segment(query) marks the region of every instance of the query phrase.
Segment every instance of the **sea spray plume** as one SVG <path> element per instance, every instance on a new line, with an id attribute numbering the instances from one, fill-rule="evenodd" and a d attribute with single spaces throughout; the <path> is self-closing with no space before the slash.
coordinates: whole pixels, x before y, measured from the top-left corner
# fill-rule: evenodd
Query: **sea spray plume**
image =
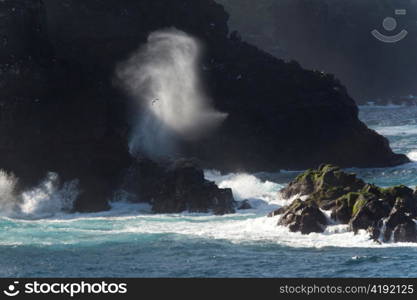
<path id="1" fill-rule="evenodd" d="M 16 210 L 18 203 L 17 204 L 16 187 L 19 180 L 12 174 L 10 174 L 0 169 L 0 214 L 4 215 L 8 215 Z"/>
<path id="2" fill-rule="evenodd" d="M 130 149 L 132 154 L 144 153 L 152 157 L 165 156 L 174 156 L 177 150 L 177 143 L 178 139 L 194 140 L 200 138 L 217 126 L 228 116 L 216 111 L 210 105 L 210 101 L 203 91 L 199 75 L 198 67 L 201 51 L 201 47 L 197 40 L 183 32 L 175 29 L 154 31 L 149 35 L 147 44 L 127 61 L 121 64 L 117 70 L 117 75 L 123 86 L 135 101 L 139 110 L 134 119 L 134 128 L 130 142 Z"/>
<path id="3" fill-rule="evenodd" d="M 68 212 L 72 210 L 73 205 L 79 194 L 78 183 L 78 179 L 62 183 L 61 185 L 58 174 L 52 172 L 48 173 L 46 177 L 38 186 L 20 193 L 17 190 L 18 179 L 13 174 L 9 174 L 0 169 L 0 215 L 10 217 L 30 219 L 42 218 L 52 216 L 58 213 Z"/>
<path id="4" fill-rule="evenodd" d="M 27 216 L 31 216 L 40 217 L 53 215 L 60 212 L 71 212 L 73 205 L 79 194 L 78 184 L 79 184 L 78 180 L 74 180 L 66 182 L 61 185 L 58 174 L 51 172 L 49 172 L 44 180 L 35 188 L 25 192 L 21 195 L 22 199 L 22 202 L 20 206 L 21 213 Z"/>

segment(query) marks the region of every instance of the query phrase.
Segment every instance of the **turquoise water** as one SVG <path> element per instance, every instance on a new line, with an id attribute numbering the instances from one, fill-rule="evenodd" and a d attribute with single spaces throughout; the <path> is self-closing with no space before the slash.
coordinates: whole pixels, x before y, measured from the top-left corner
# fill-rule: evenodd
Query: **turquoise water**
<path id="1" fill-rule="evenodd" d="M 250 199 L 253 209 L 226 216 L 214 216 L 203 214 L 150 215 L 148 206 L 114 202 L 112 211 L 103 213 L 70 215 L 61 212 L 63 199 L 69 200 L 68 191 L 57 191 L 49 181 L 27 196 L 18 213 L 4 213 L 0 220 L 0 277 L 100 277 L 104 276 L 127 277 L 417 277 L 417 244 L 394 244 L 378 245 L 372 242 L 364 232 L 354 236 L 344 225 L 329 226 L 325 233 L 303 236 L 297 233 L 291 233 L 285 228 L 276 226 L 278 219 L 264 217 L 268 212 L 288 202 L 279 199 L 277 191 L 298 173 L 284 172 L 273 174 L 231 174 L 223 176 L 214 171 L 206 171 L 206 177 L 217 182 L 221 187 L 231 187 L 237 200 Z M 368 125 L 389 138 L 394 149 L 417 160 L 417 107 L 361 107 L 361 117 Z M 395 168 L 354 170 L 365 180 L 386 186 L 402 183 L 411 186 L 417 185 L 417 163 L 412 163 Z M 6 200 L 12 179 L 0 177 L 0 192 Z M 6 207 L 7 201 L 1 200 L 0 205 Z"/>

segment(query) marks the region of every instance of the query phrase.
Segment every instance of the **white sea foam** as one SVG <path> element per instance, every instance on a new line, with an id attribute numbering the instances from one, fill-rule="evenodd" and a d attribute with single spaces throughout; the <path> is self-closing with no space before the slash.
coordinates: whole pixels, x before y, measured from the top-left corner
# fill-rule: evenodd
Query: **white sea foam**
<path id="1" fill-rule="evenodd" d="M 234 174 L 224 175 L 211 171 L 206 171 L 206 177 L 217 182 L 220 186 L 232 188 L 234 193 L 242 199 L 258 199 L 258 205 L 252 210 L 241 210 L 234 214 L 222 216 L 214 216 L 210 214 L 183 213 L 179 214 L 150 214 L 150 207 L 146 205 L 131 204 L 124 202 L 112 203 L 113 207 L 112 211 L 89 214 L 69 214 L 41 220 L 13 220 L 5 218 L 0 218 L 0 222 L 10 222 L 21 225 L 11 227 L 7 235 L 0 232 L 0 245 L 25 244 L 76 244 L 87 241 L 93 243 L 100 243 L 122 239 L 135 239 L 135 236 L 145 234 L 173 234 L 206 239 L 214 239 L 225 240 L 235 244 L 264 243 L 296 247 L 316 248 L 331 247 L 413 247 L 417 245 L 404 243 L 379 245 L 371 240 L 366 232 L 362 231 L 356 235 L 350 231 L 347 225 L 340 225 L 334 224 L 327 227 L 324 233 L 313 233 L 309 235 L 289 232 L 288 228 L 277 225 L 280 216 L 270 218 L 266 217 L 267 213 L 285 203 L 279 196 L 277 192 L 282 185 L 271 182 L 261 180 L 252 175 L 244 174 Z M 36 232 L 31 233 L 30 240 L 21 235 L 21 228 L 37 228 Z M 44 233 L 47 228 L 48 235 L 47 240 Z"/>
<path id="2" fill-rule="evenodd" d="M 379 126 L 372 128 L 382 135 L 387 136 L 404 136 L 417 135 L 417 125 L 411 125 L 391 126 Z"/>
<path id="3" fill-rule="evenodd" d="M 243 173 L 235 173 L 224 175 L 217 171 L 213 170 L 205 170 L 205 178 L 216 183 L 220 188 L 231 188 L 233 192 L 234 196 L 236 200 L 255 199 L 262 199 L 268 201 L 274 201 L 277 197 L 277 193 L 283 186 L 274 182 L 268 181 L 263 181 L 256 177 L 256 176 Z"/>
<path id="4" fill-rule="evenodd" d="M 416 162 L 417 162 L 417 150 L 413 151 L 412 151 L 407 154 L 408 158 L 413 161 Z"/>

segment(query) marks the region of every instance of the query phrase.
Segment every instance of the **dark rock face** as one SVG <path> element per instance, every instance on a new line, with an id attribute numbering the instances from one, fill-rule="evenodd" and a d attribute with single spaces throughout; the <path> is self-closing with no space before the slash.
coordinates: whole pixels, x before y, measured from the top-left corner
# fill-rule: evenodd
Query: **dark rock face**
<path id="1" fill-rule="evenodd" d="M 371 227 L 377 227 L 378 223 L 381 219 L 386 218 L 390 212 L 390 207 L 383 202 L 378 200 L 373 200 L 369 202 L 365 202 L 366 204 L 361 208 L 359 210 L 356 214 L 355 213 L 349 223 L 354 232 L 356 232 L 361 229 L 366 230 Z"/>
<path id="2" fill-rule="evenodd" d="M 266 216 L 270 217 L 274 217 L 285 213 L 288 207 L 286 206 L 284 206 L 271 212 Z"/>
<path id="3" fill-rule="evenodd" d="M 73 209 L 79 211 L 95 211 L 109 208 L 107 202 L 118 182 L 118 174 L 131 164 L 131 158 L 127 148 L 126 123 L 117 115 L 119 111 L 112 103 L 113 96 L 117 100 L 117 94 L 106 89 L 98 90 L 92 85 L 80 84 L 80 73 L 73 73 L 66 61 L 57 60 L 48 38 L 45 8 L 41 0 L 8 0 L 0 2 L 0 7 L 2 15 L 1 20 L 6 26 L 1 28 L 7 41 L 5 52 L 1 52 L 1 72 L 6 76 L 1 76 L 0 103 L 0 132 L 2 139 L 0 146 L 0 167 L 19 176 L 20 187 L 24 189 L 35 185 L 50 171 L 57 172 L 62 180 L 80 179 L 81 193 Z"/>
<path id="4" fill-rule="evenodd" d="M 414 222 L 410 220 L 409 222 L 403 223 L 399 225 L 394 229 L 393 236 L 395 242 L 411 242 L 416 243 L 417 241 L 417 233 L 416 226 L 415 222 Z"/>
<path id="5" fill-rule="evenodd" d="M 206 88 L 218 110 L 230 115 L 216 133 L 199 143 L 183 144 L 184 155 L 201 158 L 205 167 L 227 170 L 245 169 L 249 171 L 277 170 L 281 168 L 294 169 L 313 167 L 325 161 L 342 166 L 371 167 L 401 164 L 409 160 L 404 156 L 392 154 L 386 139 L 369 129 L 359 121 L 357 107 L 339 81 L 332 76 L 302 69 L 297 63 L 285 63 L 240 40 L 233 35 L 228 37 L 228 15 L 222 7 L 212 0 L 149 0 L 137 1 L 131 0 L 115 1 L 71 0 L 64 2 L 47 0 L 49 32 L 58 57 L 62 57 L 83 69 L 85 74 L 106 85 L 113 74 L 115 66 L 144 43 L 150 32 L 162 28 L 175 27 L 200 39 L 205 46 L 205 53 L 202 64 L 202 75 L 206 80 Z M 359 145 L 360 151 L 353 149 L 352 144 Z"/>
<path id="6" fill-rule="evenodd" d="M 251 171 L 286 169 L 303 169 L 319 165 L 324 161 L 345 167 L 366 167 L 401 164 L 409 161 L 407 157 L 392 153 L 387 140 L 365 126 L 358 118 L 358 110 L 354 102 L 348 95 L 346 90 L 339 81 L 330 75 L 304 70 L 296 62 L 286 63 L 267 54 L 244 42 L 233 40 L 226 40 L 223 47 L 218 45 L 209 48 L 208 55 L 211 60 L 206 63 L 208 82 L 213 98 L 218 109 L 229 114 L 219 131 L 199 145 L 192 145 L 190 153 L 209 163 L 210 167 L 226 170 L 245 169 Z M 360 145 L 360 152 L 353 149 L 352 144 Z"/>
<path id="7" fill-rule="evenodd" d="M 371 99 L 379 99 L 376 101 L 414 103 L 416 99 L 407 99 L 406 95 L 416 95 L 417 91 L 415 78 L 417 63 L 415 56 L 417 46 L 416 39 L 412 38 L 417 32 L 415 24 L 417 8 L 416 2 L 411 0 L 398 0 L 394 3 L 390 0 L 315 0 L 259 0 L 255 2 L 251 0 L 215 0 L 224 5 L 231 16 L 230 27 L 241 32 L 243 38 L 278 57 L 285 57 L 299 61 L 304 68 L 321 70 L 335 74 L 347 87 L 350 93 L 358 102 L 365 103 Z M 409 36 L 394 47 L 390 47 L 374 38 L 369 32 L 374 29 L 384 30 L 381 25 L 384 18 L 390 16 L 395 17 L 400 27 L 409 31 Z M 401 8 L 408 10 L 405 16 L 394 16 L 394 9 Z M 366 54 L 362 49 L 367 49 Z M 369 66 L 379 66 L 374 68 Z"/>
<path id="8" fill-rule="evenodd" d="M 327 224 L 327 220 L 324 214 L 320 210 L 316 204 L 312 202 L 304 202 L 300 199 L 296 199 L 287 209 L 280 219 L 278 225 L 288 226 L 292 232 L 301 232 L 302 234 L 319 233 L 323 232 Z"/>
<path id="9" fill-rule="evenodd" d="M 349 224 L 351 230 L 356 233 L 360 230 L 367 230 L 370 234 L 371 238 L 377 241 L 387 242 L 391 241 L 398 242 L 417 242 L 417 229 L 416 225 L 417 215 L 417 197 L 413 190 L 404 186 L 397 186 L 389 188 L 381 188 L 370 184 L 366 184 L 354 175 L 345 173 L 340 169 L 331 165 L 323 165 L 315 170 L 309 170 L 300 175 L 285 188 L 281 191 L 281 195 L 287 199 L 299 195 L 306 196 L 305 202 L 297 199 L 290 205 L 270 213 L 270 217 L 282 215 L 278 225 L 284 225 L 289 227 L 291 231 L 310 232 L 322 232 L 327 224 L 323 215 L 319 208 L 330 211 L 332 219 L 342 224 Z M 301 226 L 303 220 L 305 226 Z M 309 223 L 310 229 L 306 228 Z"/>
<path id="10" fill-rule="evenodd" d="M 179 213 L 184 211 L 206 213 L 210 211 L 217 215 L 229 214 L 235 212 L 235 203 L 231 189 L 220 189 L 212 182 L 205 180 L 203 172 L 194 160 L 182 159 L 162 165 L 146 159 L 139 159 L 136 166 L 136 175 L 134 176 L 136 183 L 135 188 L 141 202 L 149 202 L 152 206 L 153 213 Z"/>
<path id="11" fill-rule="evenodd" d="M 76 211 L 91 211 L 107 209 L 108 201 L 120 180 L 120 174 L 133 163 L 127 146 L 129 129 L 126 114 L 128 99 L 113 82 L 115 66 L 145 42 L 149 33 L 155 30 L 174 26 L 200 39 L 207 46 L 202 71 L 216 108 L 229 114 L 225 123 L 211 136 L 197 144 L 184 144 L 184 155 L 199 157 L 206 165 L 220 169 L 275 170 L 282 168 L 303 168 L 327 161 L 346 166 L 383 166 L 399 164 L 408 160 L 391 152 L 387 140 L 370 130 L 358 120 L 356 105 L 339 82 L 331 76 L 304 70 L 296 63 L 285 63 L 228 34 L 227 22 L 228 16 L 221 6 L 210 0 L 120 0 L 68 0 L 62 1 L 44 0 L 5 0 L 0 3 L 1 38 L 5 50 L 0 57 L 0 135 L 0 167 L 20 178 L 21 189 L 36 185 L 49 170 L 58 173 L 62 180 L 80 179 L 81 195 L 75 206 Z M 230 192 L 220 194 L 207 182 L 202 190 L 220 203 L 229 201 Z M 162 192 L 170 196 L 178 184 L 176 177 L 186 175 L 173 172 Z M 171 208 L 162 197 L 158 201 L 161 210 L 181 210 L 185 204 L 177 199 Z M 191 191 L 185 192 L 181 197 L 188 198 Z M 351 148 L 352 144 L 358 145 L 361 151 Z"/>

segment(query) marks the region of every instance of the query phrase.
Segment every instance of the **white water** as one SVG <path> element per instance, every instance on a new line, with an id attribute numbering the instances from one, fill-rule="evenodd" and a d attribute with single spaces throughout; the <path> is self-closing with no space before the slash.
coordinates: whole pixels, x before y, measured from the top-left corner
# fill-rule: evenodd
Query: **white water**
<path id="1" fill-rule="evenodd" d="M 152 215 L 149 206 L 145 205 L 122 203 L 113 203 L 113 210 L 106 212 L 87 214 L 72 214 L 52 216 L 48 219 L 36 220 L 12 220 L 16 223 L 20 223 L 25 227 L 40 226 L 48 229 L 50 235 L 46 241 L 41 229 L 38 233 L 32 233 L 31 239 L 27 240 L 17 235 L 8 234 L 0 241 L 0 245 L 35 244 L 49 245 L 54 244 L 78 244 L 83 241 L 109 242 L 118 239 L 132 238 L 138 234 L 173 234 L 210 239 L 226 240 L 235 244 L 264 242 L 293 247 L 315 248 L 330 247 L 358 248 L 410 247 L 415 247 L 415 244 L 408 244 L 404 243 L 379 245 L 370 240 L 368 234 L 363 231 L 356 235 L 350 232 L 347 225 L 329 225 L 324 233 L 305 235 L 290 232 L 287 227 L 277 226 L 279 216 L 271 218 L 265 217 L 269 212 L 289 202 L 280 198 L 277 192 L 283 185 L 261 180 L 252 175 L 244 174 L 237 174 L 221 175 L 214 171 L 206 171 L 206 177 L 217 182 L 221 187 L 231 187 L 238 199 L 249 199 L 254 208 L 249 210 L 241 210 L 234 214 L 222 216 L 214 216 L 210 214 L 199 214 L 189 213 Z"/>
<path id="2" fill-rule="evenodd" d="M 77 180 L 70 181 L 61 184 L 57 174 L 52 172 L 48 173 L 45 179 L 37 186 L 32 189 L 23 192 L 19 194 L 15 191 L 19 180 L 16 177 L 3 171 L 0 171 L 0 212 L 2 216 L 8 216 L 16 218 L 41 218 L 50 217 L 60 213 L 65 213 L 70 211 L 73 207 L 74 202 L 79 195 L 78 184 Z"/>
<path id="3" fill-rule="evenodd" d="M 382 135 L 387 136 L 406 136 L 417 135 L 417 129 L 416 125 L 412 124 L 414 125 L 410 125 L 392 126 L 388 127 L 386 126 L 374 127 L 375 130 Z"/>
<path id="4" fill-rule="evenodd" d="M 144 152 L 149 156 L 155 158 L 162 156 L 174 156 L 178 151 L 176 142 L 177 138 L 186 139 L 198 139 L 221 123 L 228 115 L 215 111 L 210 105 L 210 101 L 204 92 L 198 70 L 201 48 L 197 40 L 183 32 L 175 29 L 157 31 L 150 34 L 147 44 L 129 59 L 118 67 L 117 76 L 122 82 L 124 87 L 138 105 L 138 111 L 134 117 L 135 129 L 131 136 L 130 147 L 132 153 Z"/>
<path id="5" fill-rule="evenodd" d="M 417 162 L 417 151 L 412 151 L 407 154 L 408 158 L 414 162 Z"/>

